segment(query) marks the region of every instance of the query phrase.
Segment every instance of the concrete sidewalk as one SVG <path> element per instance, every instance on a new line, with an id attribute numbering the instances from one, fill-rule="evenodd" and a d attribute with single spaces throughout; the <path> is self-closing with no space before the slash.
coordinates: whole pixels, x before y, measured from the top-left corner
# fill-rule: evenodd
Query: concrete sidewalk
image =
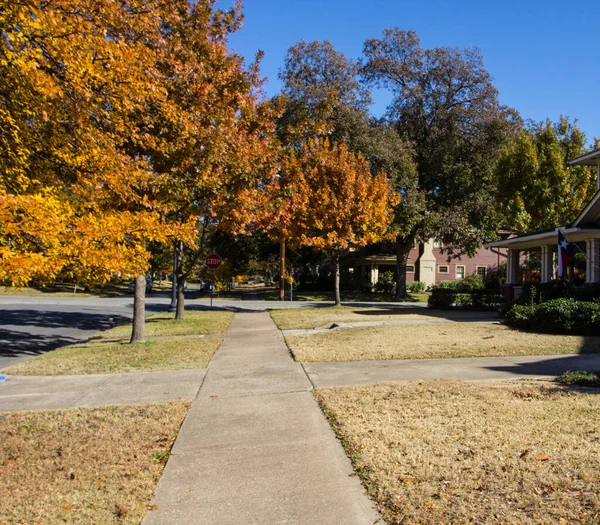
<path id="1" fill-rule="evenodd" d="M 142 524 L 262 525 L 288 523 L 298 525 L 371 525 L 383 522 L 366 495 L 343 450 L 310 392 L 312 387 L 301 365 L 293 361 L 281 335 L 266 312 L 236 314 L 228 334 L 211 363 L 200 393 L 183 425 L 152 502 L 156 509 L 147 513 Z"/>
<path id="2" fill-rule="evenodd" d="M 303 363 L 303 367 L 316 388 L 355 385 L 399 381 L 432 380 L 439 379 L 473 381 L 503 381 L 519 379 L 554 378 L 568 371 L 593 370 L 600 370 L 600 354 L 574 355 L 503 357 L 476 358 L 438 359 L 338 362 Z"/>
<path id="3" fill-rule="evenodd" d="M 207 370 L 182 370 L 176 371 L 104 375 L 62 376 L 9 376 L 7 381 L 0 383 L 0 411 L 38 410 L 140 403 L 165 401 L 179 399 L 191 400 L 195 398 Z"/>

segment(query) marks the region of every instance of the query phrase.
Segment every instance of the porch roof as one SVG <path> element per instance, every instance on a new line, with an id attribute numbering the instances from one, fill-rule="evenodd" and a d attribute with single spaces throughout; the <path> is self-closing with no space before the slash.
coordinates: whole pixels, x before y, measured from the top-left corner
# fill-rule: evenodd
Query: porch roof
<path id="1" fill-rule="evenodd" d="M 600 191 L 598 191 L 576 219 L 573 223 L 571 227 L 579 227 L 585 224 L 592 224 L 597 223 L 600 219 Z"/>
<path id="2" fill-rule="evenodd" d="M 567 162 L 568 165 L 577 165 L 596 166 L 600 166 L 600 148 L 589 153 L 585 154 Z"/>
<path id="3" fill-rule="evenodd" d="M 489 248 L 507 248 L 519 250 L 524 250 L 541 247 L 547 245 L 558 245 L 558 227 L 543 231 L 485 244 L 484 247 Z M 571 242 L 579 242 L 591 239 L 600 238 L 600 229 L 596 226 L 591 226 L 587 227 L 566 227 L 562 228 L 566 239 Z"/>

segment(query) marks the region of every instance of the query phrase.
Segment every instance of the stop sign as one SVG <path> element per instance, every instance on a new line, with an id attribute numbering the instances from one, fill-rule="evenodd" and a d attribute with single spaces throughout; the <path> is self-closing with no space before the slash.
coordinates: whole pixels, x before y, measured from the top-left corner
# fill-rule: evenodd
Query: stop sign
<path id="1" fill-rule="evenodd" d="M 222 261 L 221 257 L 217 254 L 216 253 L 212 253 L 206 257 L 205 262 L 206 266 L 211 270 L 214 271 L 219 268 L 222 262 Z"/>

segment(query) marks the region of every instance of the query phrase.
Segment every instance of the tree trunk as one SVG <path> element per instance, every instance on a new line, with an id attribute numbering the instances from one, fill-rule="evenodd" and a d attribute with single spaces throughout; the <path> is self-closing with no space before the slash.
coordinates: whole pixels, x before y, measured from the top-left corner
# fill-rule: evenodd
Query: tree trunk
<path id="1" fill-rule="evenodd" d="M 414 237 L 408 238 L 409 239 L 399 236 L 395 240 L 396 256 L 397 258 L 395 275 L 396 279 L 396 289 L 393 298 L 394 301 L 402 301 L 410 298 L 406 289 L 406 270 L 408 258 L 414 241 Z"/>
<path id="2" fill-rule="evenodd" d="M 185 282 L 185 276 L 182 272 L 178 272 L 177 277 L 177 299 L 176 314 L 175 319 L 180 320 L 184 320 L 185 316 L 184 290 Z"/>
<path id="3" fill-rule="evenodd" d="M 334 271 L 334 278 L 335 300 L 335 306 L 341 306 L 340 287 L 340 256 L 338 251 L 333 255 Z"/>
<path id="4" fill-rule="evenodd" d="M 280 246 L 280 273 L 279 296 L 279 300 L 284 302 L 285 298 L 285 253 L 286 251 L 285 240 L 282 240 Z"/>
<path id="5" fill-rule="evenodd" d="M 143 274 L 136 277 L 134 291 L 134 301 L 133 320 L 132 333 L 130 343 L 134 343 L 145 342 L 145 302 L 146 282 L 146 278 Z"/>

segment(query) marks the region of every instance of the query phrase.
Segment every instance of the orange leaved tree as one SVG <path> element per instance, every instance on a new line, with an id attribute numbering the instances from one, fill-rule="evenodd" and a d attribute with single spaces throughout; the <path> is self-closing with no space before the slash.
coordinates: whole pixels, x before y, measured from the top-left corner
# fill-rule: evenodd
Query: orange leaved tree
<path id="1" fill-rule="evenodd" d="M 186 279 L 196 266 L 208 254 L 211 234 L 217 229 L 230 233 L 245 233 L 256 222 L 258 210 L 257 202 L 263 184 L 268 181 L 275 165 L 274 118 L 277 108 L 264 102 L 257 62 L 246 67 L 242 58 L 227 49 L 229 34 L 238 29 L 241 23 L 241 12 L 238 3 L 229 11 L 216 10 L 212 0 L 198 0 L 179 12 L 161 46 L 163 59 L 159 67 L 168 101 L 155 112 L 150 112 L 146 118 L 154 127 L 152 134 L 155 143 L 141 153 L 150 160 L 159 180 L 161 201 L 169 206 L 167 218 L 170 224 L 185 225 L 195 221 L 198 231 L 193 243 L 183 238 L 174 238 L 174 245 L 178 254 L 176 319 L 184 319 L 184 287 Z"/>
<path id="2" fill-rule="evenodd" d="M 280 176 L 276 180 L 274 192 L 281 194 L 275 219 L 278 224 L 278 231 L 293 244 L 314 247 L 328 254 L 333 262 L 335 286 L 335 305 L 340 306 L 340 257 L 345 251 L 376 242 L 389 235 L 389 227 L 393 220 L 394 208 L 399 203 L 399 196 L 391 187 L 385 174 L 372 175 L 369 164 L 362 156 L 352 153 L 345 144 L 330 144 L 328 140 L 311 140 L 298 152 L 291 150 L 282 163 Z"/>
<path id="3" fill-rule="evenodd" d="M 165 20 L 175 17 L 179 8 L 187 9 L 187 3 L 179 0 L 55 0 L 51 2 L 5 2 L 0 13 L 0 221 L 0 280 L 15 285 L 24 285 L 32 281 L 44 283 L 66 274 L 89 285 L 106 281 L 112 274 L 143 275 L 148 267 L 147 241 L 165 242 L 170 235 L 164 224 L 167 210 L 157 198 L 157 181 L 150 160 L 139 152 L 153 144 L 152 123 L 140 117 L 153 108 L 164 106 L 166 98 L 158 67 L 162 58 L 161 45 L 165 36 Z"/>

